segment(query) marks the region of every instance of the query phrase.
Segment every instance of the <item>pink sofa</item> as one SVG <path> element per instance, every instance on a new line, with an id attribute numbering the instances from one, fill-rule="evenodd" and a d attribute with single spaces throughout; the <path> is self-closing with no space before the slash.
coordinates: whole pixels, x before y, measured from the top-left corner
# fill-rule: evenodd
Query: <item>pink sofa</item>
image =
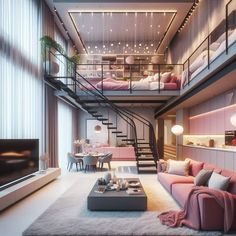
<path id="1" fill-rule="evenodd" d="M 164 187 L 172 196 L 181 207 L 183 208 L 188 196 L 190 191 L 194 185 L 194 179 L 197 174 L 202 168 L 212 170 L 224 176 L 231 177 L 229 186 L 227 191 L 234 195 L 234 220 L 232 225 L 231 230 L 236 230 L 236 173 L 228 170 L 222 169 L 216 166 L 209 164 L 195 161 L 191 160 L 190 163 L 189 176 L 181 176 L 167 173 L 165 170 L 164 160 L 160 160 L 158 164 L 158 180 Z M 224 212 L 222 208 L 216 201 L 213 197 L 206 194 L 201 194 L 198 199 L 200 210 L 201 230 L 224 230 Z"/>

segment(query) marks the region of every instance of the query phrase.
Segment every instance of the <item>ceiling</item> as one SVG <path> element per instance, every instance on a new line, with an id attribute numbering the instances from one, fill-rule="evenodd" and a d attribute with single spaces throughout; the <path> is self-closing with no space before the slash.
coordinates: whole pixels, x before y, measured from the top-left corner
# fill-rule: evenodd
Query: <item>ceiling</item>
<path id="1" fill-rule="evenodd" d="M 135 54 L 139 55 L 144 54 L 163 54 L 191 8 L 195 0 L 149 0 L 145 1 L 121 0 L 114 1 L 108 0 L 93 1 L 89 0 L 46 0 L 49 6 L 57 16 L 58 21 L 58 14 L 60 18 L 58 25 L 67 38 L 69 36 L 80 53 L 97 54 Z M 68 32 L 65 32 L 64 26 Z"/>

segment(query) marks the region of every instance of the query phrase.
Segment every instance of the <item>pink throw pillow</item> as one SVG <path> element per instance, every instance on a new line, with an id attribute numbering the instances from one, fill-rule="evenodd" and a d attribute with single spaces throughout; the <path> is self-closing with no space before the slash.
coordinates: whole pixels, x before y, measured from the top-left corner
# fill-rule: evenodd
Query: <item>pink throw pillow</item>
<path id="1" fill-rule="evenodd" d="M 171 81 L 170 79 L 169 83 L 176 83 L 177 81 L 177 77 L 175 75 L 171 75 Z"/>
<path id="2" fill-rule="evenodd" d="M 168 83 L 171 79 L 171 72 L 166 72 L 162 74 L 161 73 L 161 77 L 160 81 L 164 83 Z"/>
<path id="3" fill-rule="evenodd" d="M 185 159 L 190 161 L 189 174 L 190 175 L 195 177 L 203 168 L 204 163 L 202 162 L 196 161 L 189 158 L 187 158 Z"/>

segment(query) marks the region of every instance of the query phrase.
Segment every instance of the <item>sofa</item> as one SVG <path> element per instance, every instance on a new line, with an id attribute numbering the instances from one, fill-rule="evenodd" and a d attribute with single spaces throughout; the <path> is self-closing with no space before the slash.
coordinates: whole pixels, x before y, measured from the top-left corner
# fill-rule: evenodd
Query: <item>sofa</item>
<path id="1" fill-rule="evenodd" d="M 180 206 L 182 208 L 184 208 L 185 203 L 188 197 L 189 193 L 194 186 L 194 180 L 197 175 L 202 169 L 211 170 L 222 175 L 226 177 L 230 177 L 229 184 L 226 191 L 233 195 L 234 207 L 234 219 L 230 230 L 236 230 L 236 173 L 225 169 L 220 168 L 211 164 L 196 161 L 189 159 L 190 162 L 187 176 L 182 176 L 168 173 L 167 168 L 166 161 L 162 160 L 159 160 L 157 168 L 157 177 L 159 181 L 162 185 L 172 196 Z M 218 203 L 215 198 L 206 194 L 202 194 L 198 196 L 198 201 L 200 216 L 200 222 L 202 230 L 224 230 L 224 211 L 222 207 Z"/>

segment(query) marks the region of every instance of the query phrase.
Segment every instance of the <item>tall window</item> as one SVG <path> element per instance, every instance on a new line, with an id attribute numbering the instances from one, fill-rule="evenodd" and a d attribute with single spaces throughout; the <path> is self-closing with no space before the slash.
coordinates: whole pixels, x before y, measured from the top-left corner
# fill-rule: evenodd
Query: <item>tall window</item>
<path id="1" fill-rule="evenodd" d="M 38 138 L 40 141 L 40 153 L 42 153 L 44 148 L 44 105 L 43 83 L 40 66 L 40 44 L 39 40 L 41 36 L 41 12 L 40 1 L 34 0 L 1 0 L 0 3 L 0 85 L 0 138 Z"/>

